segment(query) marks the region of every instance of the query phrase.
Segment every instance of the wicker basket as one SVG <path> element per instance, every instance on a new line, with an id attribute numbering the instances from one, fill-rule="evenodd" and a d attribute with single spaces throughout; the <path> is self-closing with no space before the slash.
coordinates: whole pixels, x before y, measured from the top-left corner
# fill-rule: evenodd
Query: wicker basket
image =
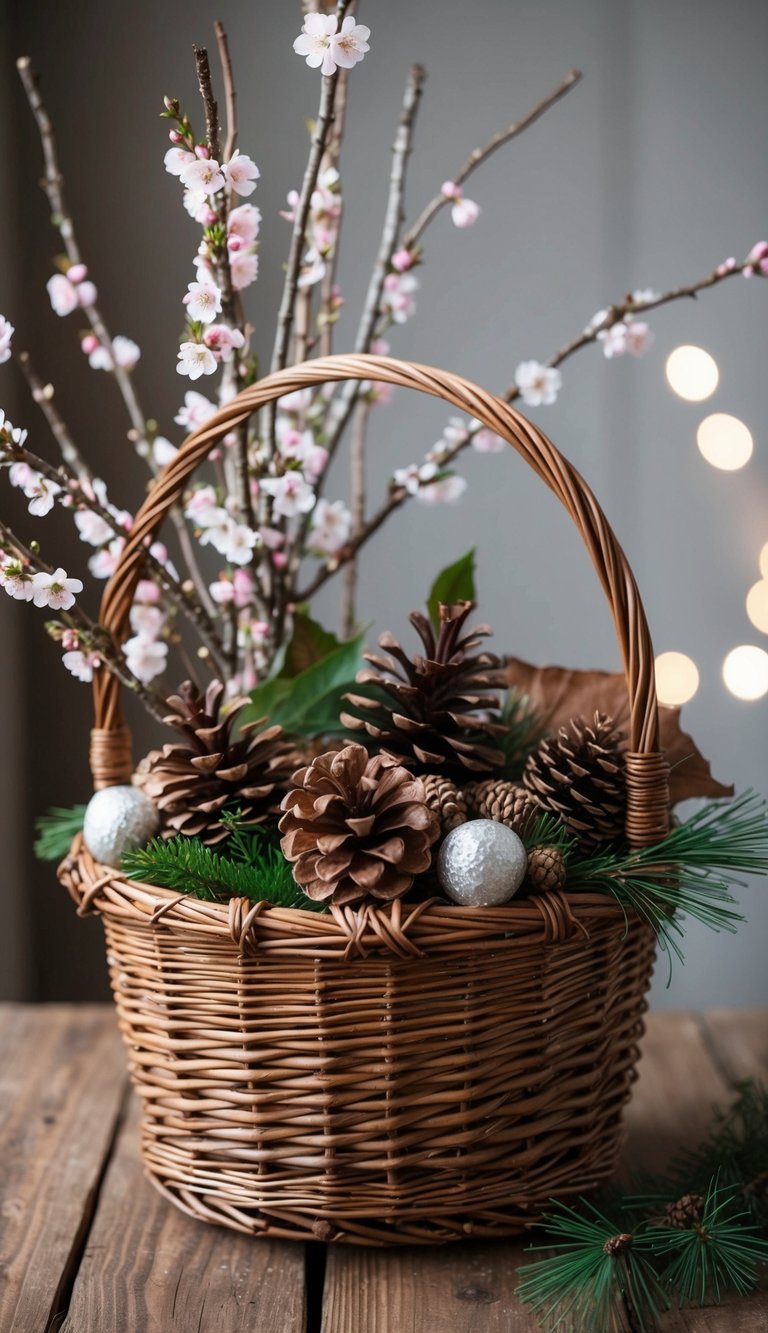
<path id="1" fill-rule="evenodd" d="M 141 1152 L 152 1182 L 174 1203 L 196 1217 L 257 1235 L 349 1241 L 364 1244 L 428 1243 L 514 1234 L 532 1220 L 551 1196 L 568 1197 L 612 1175 L 620 1146 L 622 1110 L 633 1080 L 655 942 L 651 930 L 600 895 L 551 893 L 495 909 L 396 903 L 384 909 L 335 909 L 321 915 L 236 901 L 220 906 L 127 880 L 93 860 L 79 842 L 60 872 L 81 913 L 98 911 L 105 925 L 110 975 L 133 1080 L 143 1101 Z M 544 436 L 504 402 L 453 374 L 379 357 L 351 356 L 321 359 L 271 376 L 246 390 L 187 440 L 143 505 L 102 604 L 102 620 L 121 641 L 141 564 L 142 544 L 181 494 L 191 473 L 224 434 L 264 404 L 301 387 L 355 377 L 415 388 L 456 405 L 508 440 L 563 502 L 585 541 L 612 608 L 631 700 L 627 835 L 634 846 L 655 841 L 667 830 L 667 767 L 659 751 L 652 647 L 636 585 L 620 547 L 587 485 Z M 96 680 L 91 762 L 97 787 L 131 780 L 131 751 L 114 677 L 103 671 Z"/>

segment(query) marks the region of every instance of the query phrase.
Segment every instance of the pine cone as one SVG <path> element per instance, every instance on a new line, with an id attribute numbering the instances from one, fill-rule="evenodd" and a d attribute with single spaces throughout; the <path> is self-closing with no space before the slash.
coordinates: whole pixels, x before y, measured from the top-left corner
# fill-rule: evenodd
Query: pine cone
<path id="1" fill-rule="evenodd" d="M 527 790 L 519 784 L 502 779 L 487 779 L 483 781 L 469 784 L 464 788 L 464 794 L 471 817 L 490 819 L 504 824 L 520 835 L 524 833 L 529 820 L 537 813 L 537 808 Z"/>
<path id="2" fill-rule="evenodd" d="M 583 848 L 588 850 L 603 842 L 620 837 L 623 832 L 626 802 L 624 765 L 622 755 L 623 739 L 610 719 L 596 712 L 593 721 L 588 724 L 581 718 L 573 719 L 554 736 L 547 739 L 528 758 L 523 775 L 523 785 L 538 805 L 561 818 Z"/>
<path id="3" fill-rule="evenodd" d="M 566 866 L 561 850 L 553 846 L 538 846 L 529 851 L 526 873 L 526 885 L 537 892 L 564 890 L 566 882 Z"/>
<path id="4" fill-rule="evenodd" d="M 501 723 L 488 720 L 487 712 L 499 709 L 498 699 L 488 692 L 505 686 L 506 674 L 495 654 L 474 651 L 491 630 L 482 625 L 462 636 L 463 625 L 474 605 L 470 601 L 440 606 L 440 631 L 437 639 L 427 618 L 415 611 L 409 617 L 422 642 L 424 654 L 409 658 L 393 635 L 386 633 L 379 638 L 379 644 L 389 655 L 364 654 L 371 667 L 357 674 L 358 684 L 372 684 L 389 697 L 385 700 L 353 694 L 345 696 L 359 714 L 342 713 L 343 726 L 368 733 L 380 751 L 417 774 L 436 772 L 460 781 L 469 773 L 488 773 L 505 761 L 495 742 L 507 731 Z"/>
<path id="5" fill-rule="evenodd" d="M 425 802 L 438 818 L 441 834 L 444 835 L 467 820 L 468 814 L 464 793 L 460 791 L 450 779 L 435 775 L 427 775 L 422 779 Z"/>
<path id="6" fill-rule="evenodd" d="M 663 1217 L 663 1223 L 668 1226 L 679 1229 L 687 1229 L 700 1222 L 705 1205 L 705 1199 L 699 1194 L 689 1193 L 684 1195 L 666 1208 Z"/>
<path id="7" fill-rule="evenodd" d="M 231 739 L 238 714 L 250 701 L 247 697 L 230 700 L 225 716 L 220 713 L 225 688 L 220 681 L 212 681 L 203 697 L 188 680 L 166 703 L 172 711 L 164 722 L 182 733 L 184 740 L 150 752 L 139 765 L 133 781 L 156 803 L 162 817 L 161 835 L 167 838 L 180 834 L 199 837 L 210 846 L 228 837 L 228 830 L 219 820 L 220 813 L 227 805 L 241 809 L 246 823 L 261 823 L 277 811 L 296 764 L 295 751 L 278 726 L 259 731 L 264 719 L 242 726 L 238 740 Z"/>
<path id="8" fill-rule="evenodd" d="M 369 757 L 364 746 L 352 743 L 339 752 L 322 755 L 294 775 L 295 788 L 286 795 L 281 806 L 285 812 L 278 826 L 283 834 L 281 845 L 285 857 L 294 863 L 293 877 L 309 897 L 342 905 L 367 899 L 387 901 L 403 896 L 417 875 L 431 867 L 430 847 L 439 834 L 437 816 L 425 805 L 423 784 L 401 767 L 388 763 L 382 756 Z"/>

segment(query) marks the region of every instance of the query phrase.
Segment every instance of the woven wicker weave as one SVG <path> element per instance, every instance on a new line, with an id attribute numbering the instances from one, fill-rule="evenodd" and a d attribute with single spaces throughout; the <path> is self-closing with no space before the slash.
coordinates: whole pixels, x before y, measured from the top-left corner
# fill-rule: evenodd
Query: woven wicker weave
<path id="1" fill-rule="evenodd" d="M 533 1219 L 551 1195 L 572 1196 L 613 1173 L 620 1143 L 621 1113 L 632 1082 L 654 949 L 653 932 L 601 895 L 552 893 L 496 909 L 396 902 L 385 909 L 337 909 L 321 915 L 232 901 L 224 907 L 130 881 L 94 862 L 79 840 L 60 872 L 81 913 L 98 910 L 104 920 L 111 980 L 134 1083 L 144 1103 L 141 1152 L 152 1181 L 176 1204 L 195 1216 L 257 1235 L 344 1240 L 365 1244 L 425 1243 L 513 1234 Z M 502 401 L 455 375 L 379 357 L 353 356 L 322 359 L 275 374 L 246 390 L 187 440 L 143 505 L 102 603 L 102 620 L 120 642 L 141 568 L 142 543 L 181 494 L 191 473 L 224 434 L 265 403 L 303 386 L 355 377 L 408 386 L 448 400 L 508 440 L 563 502 L 584 540 L 609 600 L 625 665 L 631 705 L 627 835 L 634 846 L 657 840 L 667 829 L 667 766 L 659 751 L 652 645 L 634 579 L 613 533 L 585 482 L 538 430 Z M 115 679 L 102 671 L 96 681 L 91 763 L 97 787 L 128 781 L 133 764 Z"/>

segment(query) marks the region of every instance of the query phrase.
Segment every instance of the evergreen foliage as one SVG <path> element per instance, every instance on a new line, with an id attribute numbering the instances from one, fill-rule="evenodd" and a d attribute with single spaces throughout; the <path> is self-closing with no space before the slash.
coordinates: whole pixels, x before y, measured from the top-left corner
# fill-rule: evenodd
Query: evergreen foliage
<path id="1" fill-rule="evenodd" d="M 36 819 L 35 826 L 37 836 L 34 845 L 35 856 L 40 860 L 49 861 L 58 861 L 68 854 L 74 837 L 82 831 L 86 805 L 77 805 L 70 808 L 54 807 Z"/>

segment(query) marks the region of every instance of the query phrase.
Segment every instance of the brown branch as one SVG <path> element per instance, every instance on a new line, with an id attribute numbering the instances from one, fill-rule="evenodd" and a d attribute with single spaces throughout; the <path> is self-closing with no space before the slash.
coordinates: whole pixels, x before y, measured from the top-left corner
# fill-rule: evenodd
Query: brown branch
<path id="1" fill-rule="evenodd" d="M 227 120 L 227 135 L 224 150 L 224 161 L 230 160 L 236 148 L 238 134 L 236 104 L 236 91 L 227 36 L 221 20 L 215 20 L 214 29 L 224 85 Z"/>
<path id="2" fill-rule="evenodd" d="M 352 519 L 351 535 L 353 539 L 361 534 L 365 528 L 366 488 L 365 452 L 368 418 L 371 408 L 370 397 L 358 400 L 353 417 L 350 446 L 350 504 Z M 354 554 L 346 563 L 345 570 L 342 616 L 343 634 L 348 638 L 352 637 L 356 628 L 356 598 L 358 578 L 358 561 Z"/>
<path id="3" fill-rule="evenodd" d="M 80 481 L 92 481 L 93 475 L 73 439 L 55 404 L 55 392 L 52 383 L 44 384 L 33 368 L 28 353 L 24 351 L 19 354 L 16 359 L 27 381 L 34 402 L 39 406 L 58 445 L 65 464 Z"/>
<path id="4" fill-rule="evenodd" d="M 76 604 L 68 610 L 60 613 L 65 622 L 73 628 L 79 629 L 102 659 L 105 667 L 120 680 L 122 684 L 139 698 L 147 710 L 156 718 L 162 721 L 167 713 L 167 706 L 162 696 L 147 688 L 130 670 L 123 654 L 105 628 L 95 622 Z M 0 545 L 10 548 L 27 565 L 36 572 L 54 573 L 54 567 L 43 561 L 39 554 L 26 547 L 10 529 L 0 520 Z"/>
<path id="5" fill-rule="evenodd" d="M 631 294 L 609 307 L 605 321 L 595 329 L 587 328 L 556 352 L 544 364 L 551 368 L 556 368 L 582 348 L 597 341 L 599 332 L 616 324 L 628 315 L 636 315 L 681 299 L 696 299 L 699 292 L 709 289 L 733 276 L 742 274 L 749 264 L 746 260 L 731 269 L 718 269 L 691 284 L 677 287 L 647 301 L 634 301 Z M 392 483 L 388 494 L 377 511 L 353 537 L 333 564 L 327 564 L 319 569 L 307 587 L 294 593 L 296 602 L 308 601 L 336 573 L 354 559 L 361 547 L 375 534 L 393 512 L 402 506 L 411 496 L 409 491 Z M 471 443 L 474 436 L 484 426 L 480 424 L 468 430 L 465 438 L 441 455 L 440 466 L 447 466 Z M 512 383 L 503 395 L 505 402 L 512 403 L 520 397 L 520 389 Z"/>
<path id="6" fill-rule="evenodd" d="M 333 316 L 333 297 L 338 259 L 340 234 L 343 218 L 343 194 L 339 194 L 339 212 L 333 249 L 327 261 L 320 288 L 319 354 L 324 357 L 332 354 L 334 321 Z M 334 122 L 331 135 L 320 169 L 321 173 L 329 168 L 338 168 L 346 121 L 349 70 L 341 69 L 336 93 Z M 357 0 L 350 0 L 347 10 L 347 17 L 355 14 Z"/>
<path id="7" fill-rule="evenodd" d="M 211 158 L 220 163 L 220 132 L 218 116 L 218 108 L 213 89 L 207 49 L 202 47 L 193 46 L 199 89 L 203 103 L 205 118 L 207 147 Z"/>
<path id="8" fill-rule="evenodd" d="M 573 68 L 557 86 L 521 119 L 495 134 L 483 147 L 474 148 L 452 179 L 455 184 L 460 186 L 473 172 L 497 150 L 523 133 L 555 104 L 572 90 L 582 78 L 581 72 Z M 403 247 L 412 250 L 428 225 L 436 214 L 452 201 L 440 193 L 429 202 L 403 238 Z"/>

